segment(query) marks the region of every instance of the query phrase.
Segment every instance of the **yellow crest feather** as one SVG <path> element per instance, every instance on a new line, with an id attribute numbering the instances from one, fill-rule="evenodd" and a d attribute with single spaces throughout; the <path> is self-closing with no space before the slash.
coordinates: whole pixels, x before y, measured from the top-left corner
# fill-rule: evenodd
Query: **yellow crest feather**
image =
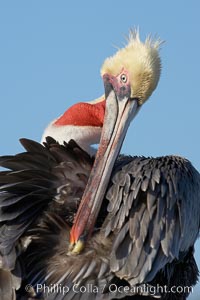
<path id="1" fill-rule="evenodd" d="M 161 67 L 161 63 L 159 53 L 160 46 L 163 42 L 159 39 L 154 39 L 150 36 L 148 36 L 143 44 L 140 39 L 138 30 L 131 30 L 128 37 L 128 44 L 123 48 L 118 50 L 115 55 L 106 59 L 101 69 L 101 73 L 102 77 L 105 73 L 115 76 L 121 72 L 124 67 L 129 73 L 131 84 L 131 97 L 138 98 L 141 104 L 147 100 L 152 93 L 156 87 L 160 77 Z"/>

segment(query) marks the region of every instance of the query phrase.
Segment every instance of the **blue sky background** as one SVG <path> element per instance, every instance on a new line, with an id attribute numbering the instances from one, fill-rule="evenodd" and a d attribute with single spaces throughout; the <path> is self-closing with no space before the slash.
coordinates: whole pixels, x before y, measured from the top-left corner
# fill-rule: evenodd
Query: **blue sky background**
<path id="1" fill-rule="evenodd" d="M 199 133 L 200 125 L 200 99 L 199 94 L 200 82 L 199 78 L 200 62 L 200 6 L 199 1 L 147 1 L 141 0 L 107 1 L 52 1 L 48 0 L 38 1 L 9 1 L 0 1 L 0 100 L 1 106 L 0 129 L 0 154 L 13 154 L 22 150 L 17 139 L 21 137 L 31 138 L 39 141 L 46 125 L 70 106 L 78 101 L 87 101 L 100 96 L 103 92 L 103 86 L 100 74 L 100 68 L 105 58 L 116 52 L 114 46 L 122 46 L 130 28 L 139 27 L 143 40 L 148 33 L 156 34 L 166 41 L 161 51 L 163 70 L 158 88 L 151 98 L 144 106 L 130 128 L 123 146 L 123 152 L 136 155 L 159 156 L 169 154 L 176 154 L 184 156 L 191 160 L 195 167 L 200 171 L 200 161 L 199 157 L 200 149 Z M 200 298 L 200 284 L 189 299 L 197 300 Z M 200 268 L 200 240 L 196 244 L 196 257 Z"/>

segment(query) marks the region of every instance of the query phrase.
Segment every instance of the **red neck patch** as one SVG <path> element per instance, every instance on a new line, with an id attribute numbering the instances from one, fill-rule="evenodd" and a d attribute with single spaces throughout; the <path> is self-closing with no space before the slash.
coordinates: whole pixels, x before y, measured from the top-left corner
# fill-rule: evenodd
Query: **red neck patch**
<path id="1" fill-rule="evenodd" d="M 54 125 L 62 126 L 64 125 L 85 126 L 90 126 L 103 127 L 103 124 L 105 112 L 105 100 L 102 101 L 97 103 L 92 104 L 81 102 L 76 104 L 72 106 L 59 118 L 54 122 Z"/>

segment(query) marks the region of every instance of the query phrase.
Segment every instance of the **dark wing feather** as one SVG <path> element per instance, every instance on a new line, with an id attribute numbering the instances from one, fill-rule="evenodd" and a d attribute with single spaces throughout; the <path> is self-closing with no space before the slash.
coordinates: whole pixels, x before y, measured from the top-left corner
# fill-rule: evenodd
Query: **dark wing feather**
<path id="1" fill-rule="evenodd" d="M 64 220 L 57 215 L 53 214 L 47 214 L 43 218 L 42 223 L 31 232 L 32 238 L 32 243 L 24 255 L 23 259 L 27 268 L 27 279 L 29 283 L 37 289 L 38 284 L 44 284 L 52 289 L 45 288 L 44 292 L 46 299 L 53 299 L 57 300 L 64 299 L 81 299 L 80 295 L 84 295 L 83 299 L 96 299 L 96 294 L 92 292 L 91 288 L 96 288 L 96 289 L 100 295 L 104 287 L 110 282 L 114 275 L 110 273 L 109 260 L 109 254 L 112 243 L 111 240 L 102 242 L 102 237 L 98 236 L 89 242 L 84 251 L 80 256 L 71 255 L 67 253 L 69 244 L 69 235 L 70 229 Z M 76 293 L 81 286 L 86 287 L 86 293 Z M 66 290 L 62 290 L 62 287 L 66 287 Z M 60 290 L 55 288 L 61 286 Z"/>
<path id="2" fill-rule="evenodd" d="M 145 282 L 150 282 L 159 271 L 167 264 L 179 258 L 180 253 L 187 253 L 188 249 L 193 245 L 199 233 L 200 221 L 200 175 L 188 161 L 183 158 L 172 156 L 153 159 L 153 158 L 134 157 L 130 163 L 130 157 L 127 165 L 124 159 L 124 165 L 121 169 L 113 172 L 112 182 L 109 188 L 106 196 L 109 201 L 108 210 L 108 215 L 103 225 L 106 237 L 113 233 L 116 237 L 111 254 L 111 269 L 118 277 L 126 279 L 133 285 Z M 120 165 L 123 166 L 122 159 Z"/>
<path id="3" fill-rule="evenodd" d="M 67 214 L 66 209 L 75 213 L 84 189 L 94 160 L 86 153 L 73 141 L 71 141 L 63 146 L 58 144 L 52 138 L 48 138 L 44 146 L 36 142 L 26 139 L 20 139 L 27 152 L 21 153 L 14 156 L 2 156 L 0 159 L 0 165 L 5 168 L 10 169 L 9 171 L 2 171 L 0 174 L 0 252 L 2 256 L 3 267 L 10 269 L 14 268 L 16 256 L 15 250 L 15 246 L 20 237 L 24 234 L 31 225 L 40 222 L 40 218 L 46 210 L 58 210 L 61 214 L 70 215 L 73 220 L 73 214 Z"/>

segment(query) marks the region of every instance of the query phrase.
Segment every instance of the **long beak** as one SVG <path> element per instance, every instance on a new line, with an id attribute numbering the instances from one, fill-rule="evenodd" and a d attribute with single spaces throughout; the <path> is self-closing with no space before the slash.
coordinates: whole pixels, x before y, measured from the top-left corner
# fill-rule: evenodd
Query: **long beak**
<path id="1" fill-rule="evenodd" d="M 131 99 L 127 96 L 122 97 L 118 97 L 115 93 L 112 87 L 107 91 L 106 108 L 101 138 L 95 161 L 84 193 L 78 210 L 75 219 L 70 235 L 71 248 L 73 253 L 78 253 L 83 249 L 85 238 L 88 238 L 92 232 L 109 182 L 114 163 L 119 153 L 128 128 L 131 121 L 135 116 L 139 109 L 137 99 Z"/>

